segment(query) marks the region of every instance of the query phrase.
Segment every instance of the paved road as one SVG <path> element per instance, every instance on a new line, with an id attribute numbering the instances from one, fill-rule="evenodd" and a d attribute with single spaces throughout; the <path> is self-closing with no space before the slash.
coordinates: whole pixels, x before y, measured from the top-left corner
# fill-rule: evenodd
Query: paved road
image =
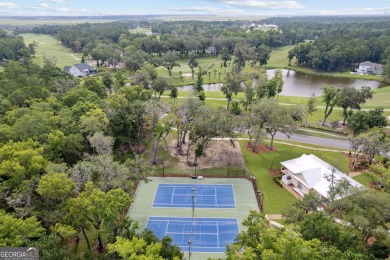
<path id="1" fill-rule="evenodd" d="M 348 150 L 350 149 L 350 145 L 348 140 L 338 140 L 325 138 L 321 137 L 317 137 L 299 134 L 292 134 L 290 140 L 286 135 L 279 133 L 275 134 L 275 139 L 282 140 L 288 140 L 292 141 L 297 142 L 314 145 L 337 148 Z"/>

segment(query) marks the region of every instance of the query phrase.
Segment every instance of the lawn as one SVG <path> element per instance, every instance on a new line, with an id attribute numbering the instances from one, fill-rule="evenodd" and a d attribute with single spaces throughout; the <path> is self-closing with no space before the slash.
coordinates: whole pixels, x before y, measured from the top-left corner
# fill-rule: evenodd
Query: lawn
<path id="1" fill-rule="evenodd" d="M 280 144 L 275 145 L 276 151 L 259 154 L 254 154 L 246 148 L 247 141 L 240 141 L 241 149 L 243 153 L 246 165 L 251 174 L 255 176 L 259 188 L 264 195 L 264 201 L 265 213 L 270 214 L 280 214 L 283 209 L 287 207 L 296 200 L 288 191 L 280 187 L 275 184 L 271 175 L 268 171 L 272 163 L 274 169 L 278 169 L 280 166 L 280 162 L 298 157 L 305 153 L 310 154 L 313 150 Z M 346 157 L 341 156 L 337 153 L 331 152 L 314 151 L 314 154 L 330 164 L 334 165 L 344 172 L 347 172 L 348 168 L 348 161 Z"/>
<path id="2" fill-rule="evenodd" d="M 374 95 L 373 99 L 369 99 L 362 107 L 365 108 L 371 108 L 381 106 L 385 108 L 390 108 L 390 86 L 386 87 L 385 87 L 373 90 L 374 91 Z"/>
<path id="3" fill-rule="evenodd" d="M 364 174 L 353 177 L 353 179 L 365 186 L 365 187 L 370 188 L 370 182 L 371 184 L 374 180 L 374 178 L 371 174 L 365 173 Z"/>
<path id="4" fill-rule="evenodd" d="M 288 62 L 289 64 L 288 57 L 288 51 L 294 48 L 296 46 L 294 45 L 288 45 L 290 46 L 279 47 L 281 48 L 276 48 L 272 50 L 270 58 L 266 66 L 266 67 L 271 68 L 284 68 L 288 67 Z"/>
<path id="5" fill-rule="evenodd" d="M 43 56 L 51 57 L 53 56 L 57 58 L 57 67 L 62 68 L 68 65 L 72 65 L 76 63 L 80 63 L 82 54 L 80 53 L 73 53 L 71 49 L 65 47 L 53 37 L 48 35 L 36 34 L 22 34 L 26 45 L 34 42 L 34 41 L 38 43 L 38 48 L 37 48 L 35 57 L 33 60 L 36 64 L 43 65 Z"/>

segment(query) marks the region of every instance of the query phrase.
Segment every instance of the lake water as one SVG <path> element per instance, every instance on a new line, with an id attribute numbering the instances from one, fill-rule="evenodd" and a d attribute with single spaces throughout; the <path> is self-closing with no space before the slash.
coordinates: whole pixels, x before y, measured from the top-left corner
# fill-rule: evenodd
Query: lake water
<path id="1" fill-rule="evenodd" d="M 351 86 L 356 88 L 360 88 L 363 86 L 367 86 L 372 88 L 370 89 L 374 89 L 388 85 L 388 84 L 381 82 L 371 80 L 367 80 L 347 78 L 329 77 L 314 75 L 310 75 L 290 70 L 282 70 L 284 78 L 284 83 L 283 90 L 281 95 L 288 96 L 297 96 L 308 97 L 314 94 L 317 96 L 321 95 L 322 93 L 321 87 L 326 84 L 329 85 L 333 85 L 340 88 L 345 87 Z M 220 91 L 223 84 L 219 83 L 217 84 L 205 84 L 204 87 L 205 91 Z M 184 86 L 177 89 L 180 91 L 189 91 L 194 88 L 191 86 Z M 267 74 L 268 78 L 272 78 L 276 70 L 267 70 Z"/>
<path id="2" fill-rule="evenodd" d="M 282 70 L 284 77 L 284 83 L 283 90 L 281 95 L 288 96 L 300 96 L 307 97 L 313 94 L 317 96 L 321 95 L 322 93 L 321 87 L 326 84 L 335 86 L 340 88 L 352 86 L 358 89 L 364 86 L 372 87 L 370 89 L 374 89 L 388 85 L 388 84 L 382 82 L 371 80 L 354 79 L 350 78 L 329 77 L 314 75 L 310 75 L 290 70 Z M 272 78 L 274 76 L 275 70 L 267 70 L 267 74 L 268 78 Z"/>

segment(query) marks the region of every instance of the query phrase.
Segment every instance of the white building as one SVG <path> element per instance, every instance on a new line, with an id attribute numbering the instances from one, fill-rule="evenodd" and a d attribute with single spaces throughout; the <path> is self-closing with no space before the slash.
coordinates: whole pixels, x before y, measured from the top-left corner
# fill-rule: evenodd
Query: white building
<path id="1" fill-rule="evenodd" d="M 341 180 L 342 178 L 348 181 L 353 187 L 360 188 L 365 188 L 364 186 L 338 170 L 329 164 L 312 154 L 310 155 L 303 154 L 301 157 L 287 161 L 281 162 L 283 175 L 282 180 L 286 185 L 292 185 L 294 190 L 302 197 L 310 192 L 315 192 L 320 195 L 322 201 L 328 201 L 328 196 L 329 188 L 331 184 L 332 169 L 334 171 L 333 178 L 336 182 Z"/>
<path id="2" fill-rule="evenodd" d="M 359 64 L 359 68 L 355 71 L 359 74 L 368 74 L 381 75 L 383 72 L 383 68 L 385 67 L 381 64 L 373 63 L 369 61 L 366 61 Z"/>
<path id="3" fill-rule="evenodd" d="M 95 69 L 87 64 L 85 63 L 81 63 L 83 64 L 76 64 L 72 66 L 65 66 L 63 70 L 63 71 L 67 72 L 72 75 L 78 77 L 82 77 L 96 73 L 96 69 Z"/>

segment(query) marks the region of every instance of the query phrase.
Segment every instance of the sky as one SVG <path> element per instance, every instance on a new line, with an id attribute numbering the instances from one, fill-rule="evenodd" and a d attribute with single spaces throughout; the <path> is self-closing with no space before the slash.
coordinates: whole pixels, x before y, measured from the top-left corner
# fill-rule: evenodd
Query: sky
<path id="1" fill-rule="evenodd" d="M 0 16 L 61 16 L 98 15 L 119 15 L 174 14 L 178 15 L 189 14 L 210 14 L 222 16 L 274 16 L 281 15 L 285 16 L 300 15 L 390 15 L 390 0 L 378 0 L 374 1 L 360 0 L 324 0 L 320 1 L 312 0 L 82 0 L 80 1 L 72 0 L 0 0 Z"/>

